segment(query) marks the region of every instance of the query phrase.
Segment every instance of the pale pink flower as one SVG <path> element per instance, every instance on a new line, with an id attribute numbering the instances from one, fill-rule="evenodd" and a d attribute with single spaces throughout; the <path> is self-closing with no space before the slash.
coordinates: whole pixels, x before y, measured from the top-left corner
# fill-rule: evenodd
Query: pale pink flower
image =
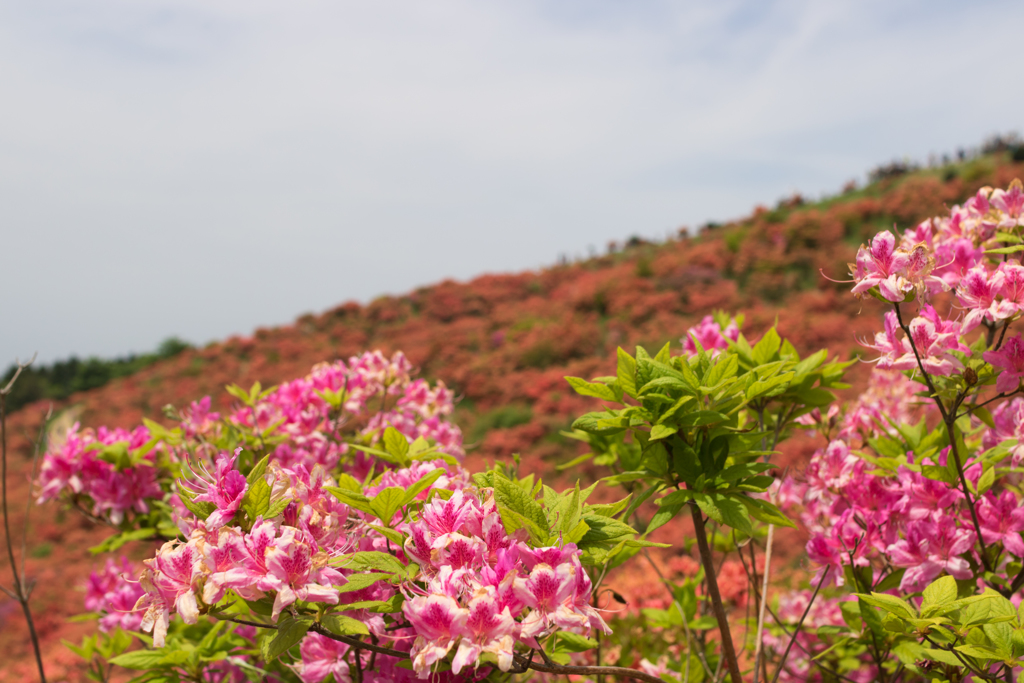
<path id="1" fill-rule="evenodd" d="M 992 193 L 990 201 L 993 207 L 1004 214 L 998 225 L 1003 228 L 1011 228 L 1024 224 L 1024 187 L 1019 179 L 1014 179 L 1007 190 L 997 189 Z"/>
<path id="2" fill-rule="evenodd" d="M 432 665 L 445 657 L 459 636 L 469 615 L 469 611 L 461 607 L 455 599 L 446 595 L 416 596 L 402 604 L 403 613 L 413 627 L 417 635 L 411 653 L 413 660 L 413 668 L 421 678 L 426 678 Z"/>
<path id="3" fill-rule="evenodd" d="M 332 586 L 332 580 L 340 584 L 342 577 L 337 571 L 326 566 L 327 557 L 317 553 L 314 539 L 306 532 L 290 527 L 283 527 L 278 538 L 265 551 L 267 573 L 256 584 L 260 590 L 277 592 L 271 617 L 276 620 L 282 610 L 298 600 L 331 604 L 339 604 L 339 594 Z"/>
<path id="4" fill-rule="evenodd" d="M 171 609 L 180 614 L 186 624 L 195 624 L 199 615 L 196 594 L 197 584 L 203 573 L 201 555 L 192 543 L 180 544 L 175 541 L 169 541 L 163 545 L 154 558 L 144 561 L 145 568 L 140 580 L 145 593 L 134 606 L 136 610 L 146 609 L 141 626 L 144 631 L 153 632 L 153 647 L 163 647 L 169 623 Z"/>
<path id="5" fill-rule="evenodd" d="M 485 586 L 478 590 L 468 602 L 468 615 L 455 620 L 455 632 L 462 637 L 457 653 L 452 662 L 452 672 L 458 674 L 462 668 L 477 661 L 482 653 L 489 652 L 497 656 L 499 669 L 508 672 L 513 662 L 514 637 L 516 625 L 507 606 L 501 607 L 493 587 Z"/>

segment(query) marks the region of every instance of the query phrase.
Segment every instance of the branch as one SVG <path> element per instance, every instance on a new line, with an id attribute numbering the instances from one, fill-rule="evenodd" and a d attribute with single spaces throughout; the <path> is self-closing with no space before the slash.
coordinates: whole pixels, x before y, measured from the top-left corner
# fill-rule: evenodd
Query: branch
<path id="1" fill-rule="evenodd" d="M 822 574 L 809 602 L 789 641 L 780 661 L 779 667 L 771 683 L 777 683 L 778 679 L 782 672 L 790 651 L 815 600 L 832 567 L 829 565 Z"/>
<path id="2" fill-rule="evenodd" d="M 21 372 L 35 360 L 35 354 L 28 363 L 18 363 L 14 376 L 0 392 L 0 505 L 2 512 L 7 549 L 14 583 L 13 591 L 4 591 L 14 596 L 21 606 L 29 631 L 41 683 L 46 683 L 46 679 L 39 641 L 29 603 L 29 595 L 31 591 L 24 580 L 24 556 L 22 557 L 23 565 L 20 576 L 15 558 L 14 543 L 10 528 L 7 491 L 7 450 L 6 427 L 6 400 Z"/>
<path id="3" fill-rule="evenodd" d="M 699 551 L 704 568 L 708 593 L 711 599 L 713 611 L 720 630 L 723 658 L 727 663 L 732 683 L 744 683 L 734 646 L 728 619 L 719 590 L 713 560 L 707 538 L 706 530 L 701 510 L 691 500 L 690 506 Z"/>
<path id="4" fill-rule="evenodd" d="M 539 672 L 566 675 L 604 675 L 622 678 L 629 678 L 650 683 L 664 683 L 663 680 L 640 671 L 624 667 L 602 666 L 566 666 L 555 664 L 543 664 L 531 661 L 532 659 L 517 653 L 513 655 L 515 662 L 524 670 L 531 669 Z M 409 653 L 365 642 L 352 636 L 334 634 L 318 623 L 314 623 L 309 630 L 336 641 L 344 643 L 355 649 L 360 649 L 401 659 L 411 659 Z M 277 625 L 262 623 L 226 615 L 214 615 L 217 619 L 270 630 L 278 630 Z"/>

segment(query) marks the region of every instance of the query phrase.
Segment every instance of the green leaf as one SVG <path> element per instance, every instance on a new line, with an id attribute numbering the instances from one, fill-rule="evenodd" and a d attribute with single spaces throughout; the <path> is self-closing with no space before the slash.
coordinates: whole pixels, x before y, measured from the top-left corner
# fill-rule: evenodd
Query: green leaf
<path id="1" fill-rule="evenodd" d="M 617 379 L 624 393 L 631 397 L 635 398 L 637 394 L 636 385 L 636 360 L 620 347 L 617 350 Z"/>
<path id="2" fill-rule="evenodd" d="M 591 412 L 578 417 L 572 424 L 572 429 L 579 430 L 590 434 L 601 435 L 610 435 L 620 433 L 626 430 L 626 426 L 609 425 L 605 422 L 611 418 L 619 417 L 617 412 Z"/>
<path id="3" fill-rule="evenodd" d="M 404 504 L 406 496 L 406 492 L 404 488 L 398 487 L 389 487 L 382 490 L 370 500 L 370 509 L 385 525 L 390 526 L 393 518 L 400 507 Z"/>
<path id="4" fill-rule="evenodd" d="M 383 579 L 388 581 L 397 575 L 392 573 L 370 572 L 372 573 L 362 573 L 352 574 L 346 577 L 347 581 L 344 585 L 337 587 L 338 593 L 346 593 L 364 589 L 374 584 Z"/>
<path id="5" fill-rule="evenodd" d="M 404 462 L 408 454 L 410 447 L 409 441 L 406 436 L 393 427 L 390 426 L 385 429 L 383 436 L 383 442 L 387 451 L 398 460 Z"/>
<path id="6" fill-rule="evenodd" d="M 923 592 L 923 601 L 921 607 L 923 613 L 927 608 L 935 606 L 944 606 L 954 602 L 957 598 L 958 591 L 956 581 L 954 577 L 946 575 L 940 578 L 928 585 Z"/>
<path id="7" fill-rule="evenodd" d="M 255 520 L 259 515 L 265 515 L 270 505 L 271 489 L 263 477 L 256 477 L 246 492 L 242 502 L 242 509 L 251 520 Z"/>
<path id="8" fill-rule="evenodd" d="M 259 462 L 255 464 L 246 477 L 247 484 L 251 487 L 259 480 L 263 480 L 267 469 L 269 461 L 269 455 L 262 458 Z"/>
<path id="9" fill-rule="evenodd" d="M 708 388 L 713 389 L 717 388 L 722 382 L 733 377 L 737 374 L 739 362 L 738 355 L 730 354 L 721 359 L 713 366 L 704 379 L 703 385 Z"/>
<path id="10" fill-rule="evenodd" d="M 984 495 L 995 483 L 995 467 L 987 467 L 979 479 L 977 486 L 977 491 L 979 495 Z"/>
<path id="11" fill-rule="evenodd" d="M 370 635 L 367 627 L 361 622 L 353 618 L 347 616 L 336 614 L 330 614 L 323 616 L 320 623 L 327 630 L 336 635 Z"/>
<path id="12" fill-rule="evenodd" d="M 287 497 L 284 497 L 275 502 L 271 503 L 264 514 L 265 519 L 272 519 L 281 514 L 290 503 L 291 499 Z"/>
<path id="13" fill-rule="evenodd" d="M 536 528 L 530 530 L 540 532 L 546 537 L 549 530 L 548 522 L 541 506 L 530 494 L 517 484 L 506 478 L 495 475 L 494 481 L 495 500 L 498 506 L 503 522 L 508 530 L 510 521 L 515 522 L 512 530 L 524 527 L 518 521 L 517 517 L 527 520 Z"/>
<path id="14" fill-rule="evenodd" d="M 445 470 L 439 467 L 423 477 L 416 482 L 407 489 L 402 505 L 405 506 L 415 500 L 418 495 L 432 485 L 441 475 L 445 474 Z"/>
<path id="15" fill-rule="evenodd" d="M 735 496 L 719 493 L 695 493 L 694 498 L 701 510 L 715 521 L 748 534 L 752 533 L 752 527 L 746 506 L 738 498 L 747 498 L 743 496 Z"/>
<path id="16" fill-rule="evenodd" d="M 781 346 L 781 339 L 773 326 L 754 347 L 752 351 L 752 356 L 755 364 L 762 365 L 771 361 Z"/>
<path id="17" fill-rule="evenodd" d="M 878 593 L 864 594 L 856 593 L 855 595 L 868 604 L 882 609 L 901 618 L 909 620 L 918 618 L 917 611 L 907 602 L 895 596 Z"/>
<path id="18" fill-rule="evenodd" d="M 787 518 L 773 503 L 759 499 L 745 496 L 741 498 L 742 502 L 746 507 L 750 515 L 761 522 L 783 527 L 796 528 L 794 523 Z"/>
<path id="19" fill-rule="evenodd" d="M 286 615 L 279 620 L 277 634 L 272 638 L 266 638 L 261 645 L 261 651 L 264 661 L 271 662 L 300 642 L 313 623 L 313 619 L 309 617 L 300 617 L 296 619 L 290 615 Z"/>
<path id="20" fill-rule="evenodd" d="M 666 438 L 674 434 L 678 431 L 678 427 L 672 427 L 662 424 L 657 424 L 651 429 L 650 436 L 650 440 L 657 440 Z"/>
<path id="21" fill-rule="evenodd" d="M 566 376 L 566 380 L 577 394 L 598 398 L 599 399 L 618 402 L 620 399 L 612 388 L 605 384 L 597 383 L 592 383 L 578 377 Z"/>
<path id="22" fill-rule="evenodd" d="M 185 507 L 194 514 L 201 520 L 206 520 L 212 514 L 216 507 L 213 503 L 207 502 L 195 502 L 193 499 L 194 495 L 184 486 L 179 485 L 177 488 L 178 495 Z"/>
<path id="23" fill-rule="evenodd" d="M 983 251 L 986 254 L 1007 254 L 1016 253 L 1024 250 L 1024 245 L 1014 245 L 1016 246 L 1005 247 L 992 249 Z"/>
<path id="24" fill-rule="evenodd" d="M 344 556 L 340 565 L 349 569 L 375 570 L 392 574 L 404 574 L 406 570 L 406 565 L 389 553 L 377 551 L 360 551 L 348 556 Z"/>
<path id="25" fill-rule="evenodd" d="M 577 634 L 565 631 L 558 632 L 559 649 L 570 652 L 581 652 L 595 648 L 599 645 L 596 640 Z"/>
<path id="26" fill-rule="evenodd" d="M 162 665 L 167 654 L 166 650 L 138 650 L 125 653 L 111 659 L 110 663 L 127 669 L 142 670 L 156 669 Z"/>

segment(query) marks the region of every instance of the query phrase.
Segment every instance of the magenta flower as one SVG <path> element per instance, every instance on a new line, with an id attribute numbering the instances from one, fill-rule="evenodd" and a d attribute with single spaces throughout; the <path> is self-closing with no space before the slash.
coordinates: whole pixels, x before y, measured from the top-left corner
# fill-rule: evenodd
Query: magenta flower
<path id="1" fill-rule="evenodd" d="M 1020 532 L 1024 530 L 1024 512 L 1013 493 L 1009 491 L 1003 491 L 997 498 L 991 491 L 979 501 L 977 512 L 983 540 L 988 544 L 1002 542 L 1004 547 L 1008 551 L 1017 557 L 1024 557 L 1024 543 Z"/>
<path id="2" fill-rule="evenodd" d="M 717 355 L 720 351 L 728 349 L 730 340 L 736 342 L 739 337 L 739 328 L 734 318 L 729 323 L 724 329 L 712 316 L 708 315 L 703 318 L 698 325 L 689 328 L 681 340 L 684 352 L 692 355 L 697 353 L 697 345 L 694 340 L 698 342 L 703 349 L 712 355 Z"/>
<path id="3" fill-rule="evenodd" d="M 487 652 L 497 656 L 499 669 L 507 672 L 512 665 L 513 657 L 515 624 L 508 607 L 501 608 L 493 587 L 483 587 L 475 593 L 468 603 L 468 615 L 455 621 L 456 633 L 462 637 L 458 650 L 452 662 L 452 672 L 457 675 L 464 667 L 477 661 L 482 653 Z"/>
<path id="4" fill-rule="evenodd" d="M 194 500 L 200 502 L 210 502 L 218 507 L 206 520 L 207 528 L 213 529 L 224 525 L 233 518 L 241 503 L 248 486 L 245 477 L 233 467 L 236 459 L 241 450 L 239 446 L 233 455 L 223 454 L 219 455 L 216 461 L 215 474 L 211 475 L 200 463 L 203 476 L 199 476 L 197 482 L 190 482 L 202 488 L 202 493 L 194 496 Z"/>
<path id="5" fill-rule="evenodd" d="M 997 374 L 996 390 L 1002 393 L 1017 391 L 1024 373 L 1024 340 L 1020 334 L 1006 340 L 1001 349 L 992 351 L 987 351 L 982 354 L 983 359 L 995 367 L 1003 370 Z"/>
<path id="6" fill-rule="evenodd" d="M 134 609 L 138 601 L 145 593 L 140 583 L 127 578 L 133 574 L 131 565 L 126 557 L 122 557 L 119 564 L 108 558 L 103 571 L 91 573 L 86 586 L 85 606 L 87 610 L 100 613 L 99 630 L 105 633 L 120 627 L 126 630 L 136 630 L 140 627 L 143 615 Z"/>
<path id="7" fill-rule="evenodd" d="M 954 518 L 944 516 L 937 521 L 923 520 L 907 527 L 907 537 L 889 546 L 886 551 L 893 566 L 907 568 L 899 586 L 904 591 L 919 590 L 945 572 L 959 579 L 966 579 L 972 576 L 969 562 L 961 556 L 970 551 L 976 540 L 973 530 L 958 527 Z"/>

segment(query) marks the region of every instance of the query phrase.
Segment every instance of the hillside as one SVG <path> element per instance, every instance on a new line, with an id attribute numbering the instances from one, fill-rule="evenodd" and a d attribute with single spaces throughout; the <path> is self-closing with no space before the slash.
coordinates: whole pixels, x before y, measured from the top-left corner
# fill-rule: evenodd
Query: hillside
<path id="1" fill-rule="evenodd" d="M 568 392 L 564 375 L 590 377 L 611 372 L 616 346 L 660 346 L 715 309 L 745 313 L 747 335 L 755 337 L 777 319 L 780 331 L 803 352 L 826 346 L 844 359 L 857 351 L 856 337 L 873 333 L 878 321 L 874 300 L 859 301 L 818 273 L 819 268 L 841 280 L 860 243 L 882 227 L 907 227 L 971 195 L 982 185 L 1005 186 L 1024 169 L 1007 151 L 944 167 L 907 173 L 889 172 L 869 186 L 811 204 L 795 196 L 771 209 L 760 207 L 746 218 L 657 244 L 634 240 L 600 257 L 519 274 L 482 276 L 468 282 L 447 281 L 400 296 L 383 297 L 365 306 L 350 302 L 318 315 L 303 316 L 292 325 L 258 330 L 250 337 L 234 337 L 201 349 L 185 349 L 93 390 L 74 394 L 54 407 L 71 407 L 84 425 L 134 426 L 144 416 L 156 418 L 165 404 L 181 405 L 209 393 L 217 406 L 225 407 L 225 384 L 261 381 L 265 386 L 305 374 L 314 363 L 371 349 L 402 350 L 427 378 L 444 380 L 460 397 L 455 420 L 464 430 L 471 458 L 494 459 L 522 452 L 529 466 L 548 474 L 578 448 L 559 434 L 576 415 L 593 408 L 593 401 Z M 66 588 L 81 583 L 91 561 L 85 549 L 102 537 L 102 530 L 51 505 L 32 512 L 29 573 L 40 578 L 35 601 L 55 673 L 75 659 L 58 645 L 60 636 L 75 640 L 84 629 L 63 622 L 81 609 L 80 595 Z M 12 503 L 16 523 L 27 500 L 31 452 L 30 442 L 49 404 L 43 400 L 26 406 L 10 418 Z M 13 601 L 0 602 L 0 655 L 19 658 L 24 654 L 23 623 Z M 800 446 L 785 455 L 789 462 L 799 461 L 807 451 Z M 867 365 L 852 368 L 854 380 L 865 377 Z M 0 561 L 0 581 L 10 573 L 6 561 Z"/>

